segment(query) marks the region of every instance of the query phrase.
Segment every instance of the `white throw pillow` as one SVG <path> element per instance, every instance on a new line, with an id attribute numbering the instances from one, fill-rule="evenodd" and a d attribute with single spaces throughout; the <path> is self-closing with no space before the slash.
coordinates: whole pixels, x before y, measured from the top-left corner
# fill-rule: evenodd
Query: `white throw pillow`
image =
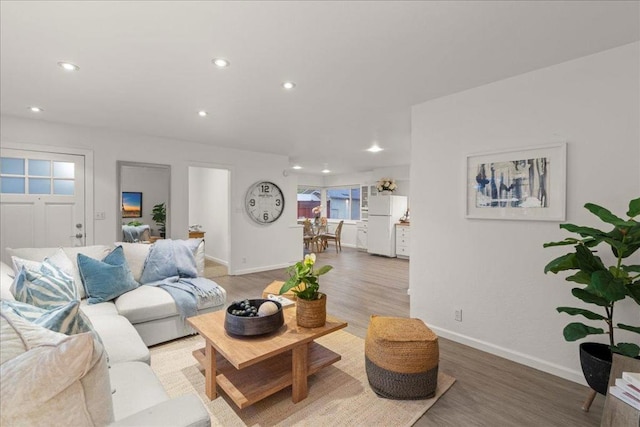
<path id="1" fill-rule="evenodd" d="M 3 362 L 0 366 L 0 425 L 49 425 L 53 422 L 60 425 L 106 425 L 114 421 L 111 390 L 105 353 L 101 345 L 88 333 L 67 337 L 38 327 L 4 312 L 0 316 L 0 330 L 2 343 Z M 18 336 L 26 351 L 9 358 L 5 356 L 4 344 L 16 341 L 10 336 Z M 14 345 L 12 352 L 17 353 L 18 348 Z"/>

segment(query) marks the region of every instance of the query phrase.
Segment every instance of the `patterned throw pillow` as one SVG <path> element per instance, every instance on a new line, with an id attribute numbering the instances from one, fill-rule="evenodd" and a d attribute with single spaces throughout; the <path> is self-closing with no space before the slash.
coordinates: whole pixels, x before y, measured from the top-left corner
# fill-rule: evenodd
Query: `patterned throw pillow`
<path id="1" fill-rule="evenodd" d="M 63 333 L 67 335 L 72 335 L 84 332 L 93 332 L 99 339 L 87 317 L 80 311 L 80 302 L 76 300 L 70 302 L 65 305 L 49 310 L 18 301 L 8 301 L 4 300 L 0 302 L 0 309 L 10 311 L 34 324 L 44 327 L 55 332 Z"/>
<path id="2" fill-rule="evenodd" d="M 87 296 L 88 304 L 94 304 L 112 300 L 126 292 L 136 289 L 140 284 L 135 281 L 126 261 L 122 246 L 118 246 L 101 261 L 89 257 L 80 253 L 78 255 L 77 262 L 84 285 Z"/>
<path id="3" fill-rule="evenodd" d="M 22 302 L 46 309 L 50 309 L 63 306 L 74 300 L 78 299 L 77 291 L 72 277 L 50 262 L 46 259 L 40 265 L 39 270 L 30 270 L 36 265 L 24 264 L 16 276 L 10 290 L 18 302 Z"/>

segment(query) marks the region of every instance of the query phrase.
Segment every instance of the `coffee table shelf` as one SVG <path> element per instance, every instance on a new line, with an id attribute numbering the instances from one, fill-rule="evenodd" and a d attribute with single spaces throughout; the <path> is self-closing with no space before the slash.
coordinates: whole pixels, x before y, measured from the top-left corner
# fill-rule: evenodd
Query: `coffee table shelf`
<path id="1" fill-rule="evenodd" d="M 244 369 L 238 370 L 219 354 L 216 355 L 217 367 L 216 383 L 233 401 L 241 410 L 291 385 L 293 380 L 291 368 L 292 364 L 292 357 L 291 352 L 286 352 L 276 358 L 268 359 Z M 308 360 L 307 377 L 316 373 L 322 369 L 342 359 L 340 355 L 315 342 L 311 342 L 308 346 Z M 192 352 L 194 356 L 202 365 L 205 359 L 204 348 Z"/>

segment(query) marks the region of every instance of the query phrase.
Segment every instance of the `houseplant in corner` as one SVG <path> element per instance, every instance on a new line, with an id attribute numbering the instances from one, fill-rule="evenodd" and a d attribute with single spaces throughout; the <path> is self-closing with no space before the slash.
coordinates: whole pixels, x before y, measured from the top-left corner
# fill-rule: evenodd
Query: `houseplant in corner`
<path id="1" fill-rule="evenodd" d="M 159 233 L 161 238 L 165 238 L 166 229 L 165 224 L 166 226 L 166 208 L 165 203 L 161 203 L 154 205 L 152 212 L 152 220 L 155 222 L 159 229 Z"/>
<path id="2" fill-rule="evenodd" d="M 544 272 L 557 273 L 561 271 L 576 270 L 574 274 L 568 276 L 565 280 L 582 285 L 571 290 L 572 294 L 584 303 L 595 305 L 594 311 L 583 308 L 565 307 L 558 307 L 556 311 L 574 316 L 581 316 L 589 320 L 598 322 L 603 328 L 590 326 L 580 322 L 574 322 L 567 325 L 563 332 L 566 341 L 575 341 L 591 335 L 607 334 L 609 344 L 586 342 L 580 344 L 580 356 L 583 372 L 590 387 L 601 394 L 606 394 L 612 357 L 611 353 L 616 352 L 636 359 L 640 352 L 639 344 L 616 342 L 614 333 L 618 329 L 640 334 L 640 326 L 628 325 L 614 322 L 614 309 L 616 302 L 629 298 L 640 306 L 640 265 L 627 263 L 627 259 L 640 248 L 640 224 L 634 218 L 640 214 L 640 198 L 629 201 L 628 220 L 620 218 L 604 208 L 588 202 L 584 207 L 604 222 L 615 227 L 607 232 L 595 228 L 562 223 L 560 227 L 581 237 L 568 237 L 562 241 L 545 243 L 544 247 L 562 246 L 566 245 L 573 246 L 572 251 L 553 260 L 546 265 Z M 607 267 L 594 248 L 602 244 L 609 247 L 613 255 L 613 264 Z"/>
<path id="3" fill-rule="evenodd" d="M 325 274 L 331 270 L 333 266 L 327 265 L 314 270 L 314 265 L 317 257 L 313 253 L 305 256 L 303 261 L 298 262 L 287 270 L 290 277 L 282 286 L 279 292 L 281 295 L 290 290 L 296 295 L 296 316 L 297 324 L 302 327 L 311 328 L 323 326 L 326 320 L 326 302 L 327 296 L 323 293 L 319 292 L 319 276 Z"/>

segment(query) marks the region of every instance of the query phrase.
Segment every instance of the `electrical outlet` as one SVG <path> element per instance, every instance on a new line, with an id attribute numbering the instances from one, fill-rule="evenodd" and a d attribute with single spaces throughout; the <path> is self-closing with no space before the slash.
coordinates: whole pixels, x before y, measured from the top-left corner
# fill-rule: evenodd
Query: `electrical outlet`
<path id="1" fill-rule="evenodd" d="M 106 215 L 105 212 L 96 212 L 95 215 L 95 220 L 104 220 L 106 219 Z"/>
<path id="2" fill-rule="evenodd" d="M 456 311 L 455 309 L 455 320 L 459 322 L 462 322 L 462 311 L 461 309 L 457 309 Z"/>
<path id="3" fill-rule="evenodd" d="M 245 264 L 246 262 L 246 258 L 242 258 L 242 263 Z"/>

